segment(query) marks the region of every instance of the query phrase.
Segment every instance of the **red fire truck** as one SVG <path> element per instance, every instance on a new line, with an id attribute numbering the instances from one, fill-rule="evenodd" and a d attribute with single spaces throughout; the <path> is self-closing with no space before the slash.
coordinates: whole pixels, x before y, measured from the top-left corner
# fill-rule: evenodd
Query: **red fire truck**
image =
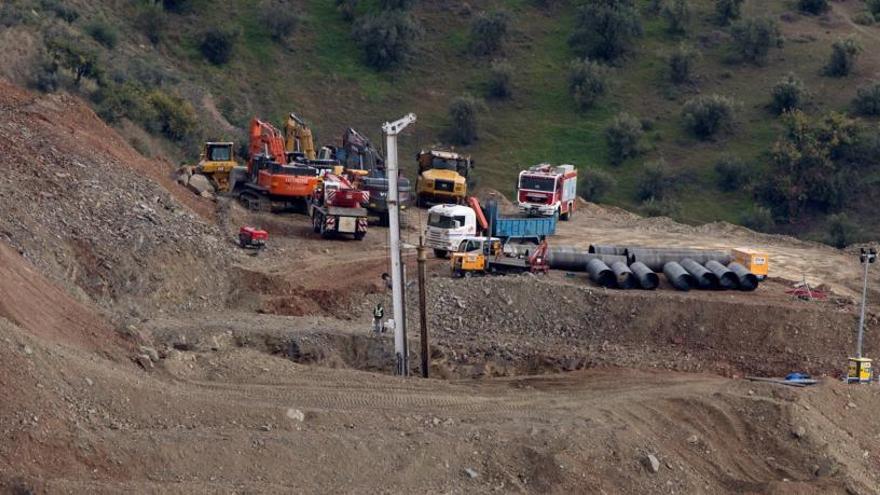
<path id="1" fill-rule="evenodd" d="M 556 166 L 548 164 L 540 164 L 520 172 L 518 180 L 517 202 L 521 211 L 530 215 L 552 216 L 558 215 L 561 220 L 569 220 L 573 214 L 575 207 L 577 180 L 577 171 L 573 165 L 568 164 Z"/>

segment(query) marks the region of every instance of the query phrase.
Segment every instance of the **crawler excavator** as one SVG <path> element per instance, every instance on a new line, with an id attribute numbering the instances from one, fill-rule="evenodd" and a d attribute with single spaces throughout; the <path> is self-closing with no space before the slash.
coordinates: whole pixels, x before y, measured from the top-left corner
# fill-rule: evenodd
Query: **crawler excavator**
<path id="1" fill-rule="evenodd" d="M 290 113 L 285 124 L 285 148 L 287 153 L 294 154 L 295 158 L 303 158 L 307 160 L 316 160 L 316 153 L 312 131 L 299 116 L 294 113 Z"/>
<path id="2" fill-rule="evenodd" d="M 321 180 L 319 170 L 315 167 L 294 162 L 288 164 L 284 135 L 271 124 L 254 117 L 250 125 L 250 158 L 246 169 L 235 178 L 233 187 L 243 204 L 252 209 L 271 212 L 273 206 L 304 208 Z"/>

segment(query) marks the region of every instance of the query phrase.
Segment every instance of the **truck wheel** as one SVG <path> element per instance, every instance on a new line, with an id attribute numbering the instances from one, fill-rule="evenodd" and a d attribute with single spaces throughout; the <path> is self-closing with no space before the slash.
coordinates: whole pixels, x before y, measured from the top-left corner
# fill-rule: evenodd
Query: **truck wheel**
<path id="1" fill-rule="evenodd" d="M 379 220 L 379 225 L 385 227 L 389 226 L 390 223 L 389 218 L 389 212 L 387 211 L 383 211 L 385 212 L 380 212 L 378 216 Z"/>
<path id="2" fill-rule="evenodd" d="M 313 232 L 317 234 L 318 233 L 320 233 L 321 229 L 318 219 L 318 215 L 313 215 L 312 218 L 313 228 Z"/>
<path id="3" fill-rule="evenodd" d="M 436 258 L 445 259 L 449 253 L 445 250 L 441 249 L 434 249 L 434 254 Z"/>
<path id="4" fill-rule="evenodd" d="M 354 235 L 354 239 L 359 241 L 363 240 L 366 234 L 366 232 L 356 232 Z"/>

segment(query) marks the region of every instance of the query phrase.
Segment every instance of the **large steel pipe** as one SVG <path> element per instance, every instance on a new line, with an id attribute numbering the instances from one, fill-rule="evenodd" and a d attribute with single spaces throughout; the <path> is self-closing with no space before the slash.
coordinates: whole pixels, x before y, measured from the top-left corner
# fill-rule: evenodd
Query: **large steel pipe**
<path id="1" fill-rule="evenodd" d="M 719 284 L 720 288 L 729 290 L 739 288 L 739 282 L 736 274 L 722 264 L 714 260 L 710 260 L 704 266 L 717 276 L 719 280 Z"/>
<path id="2" fill-rule="evenodd" d="M 696 278 L 699 288 L 712 290 L 720 288 L 720 282 L 717 276 L 712 272 L 692 259 L 690 258 L 684 258 L 680 264 L 685 270 Z"/>
<path id="3" fill-rule="evenodd" d="M 737 276 L 738 280 L 739 289 L 745 291 L 754 291 L 758 286 L 758 281 L 757 277 L 741 264 L 733 262 L 726 266 Z"/>
<path id="4" fill-rule="evenodd" d="M 617 287 L 621 289 L 633 289 L 639 284 L 634 274 L 624 261 L 618 261 L 611 264 L 611 268 L 615 275 Z"/>
<path id="5" fill-rule="evenodd" d="M 642 289 L 649 290 L 655 290 L 659 285 L 659 278 L 656 273 L 641 262 L 636 262 L 628 266 L 637 279 Z"/>
<path id="6" fill-rule="evenodd" d="M 616 280 L 614 273 L 602 260 L 595 258 L 588 261 L 586 265 L 591 280 L 603 287 L 614 287 Z"/>
<path id="7" fill-rule="evenodd" d="M 626 255 L 627 247 L 623 246 L 599 245 L 590 245 L 588 249 L 589 253 L 607 255 L 613 255 L 624 256 Z"/>
<path id="8" fill-rule="evenodd" d="M 663 272 L 669 282 L 677 289 L 683 291 L 688 291 L 692 288 L 698 287 L 698 283 L 695 277 L 686 271 L 679 263 L 673 261 L 671 262 L 667 262 L 663 267 Z"/>
<path id="9" fill-rule="evenodd" d="M 730 254 L 722 251 L 716 251 L 686 248 L 665 249 L 647 248 L 628 248 L 627 253 L 628 261 L 630 265 L 635 262 L 642 262 L 652 270 L 657 271 L 662 271 L 666 263 L 673 262 L 677 263 L 686 258 L 690 258 L 701 264 L 714 260 L 726 264 L 730 262 L 731 258 Z"/>
<path id="10" fill-rule="evenodd" d="M 547 260 L 551 269 L 571 271 L 586 271 L 586 266 L 589 261 L 593 259 L 599 259 L 610 265 L 618 261 L 626 262 L 626 256 L 592 254 L 585 250 L 579 248 L 564 246 L 552 246 L 548 249 Z"/>

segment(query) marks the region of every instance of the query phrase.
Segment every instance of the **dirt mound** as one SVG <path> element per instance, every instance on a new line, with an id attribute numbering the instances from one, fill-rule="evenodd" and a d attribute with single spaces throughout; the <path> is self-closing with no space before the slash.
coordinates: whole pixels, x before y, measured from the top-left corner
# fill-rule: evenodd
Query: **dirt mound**
<path id="1" fill-rule="evenodd" d="M 224 303 L 229 286 L 223 269 L 235 254 L 211 222 L 213 205 L 195 197 L 172 182 L 166 164 L 144 159 L 107 126 L 81 101 L 65 95 L 35 96 L 0 82 L 0 158 L 6 165 L 0 183 L 0 236 L 14 246 L 43 273 L 84 298 L 90 298 L 107 307 L 137 316 L 145 311 L 160 309 L 175 311 Z"/>

